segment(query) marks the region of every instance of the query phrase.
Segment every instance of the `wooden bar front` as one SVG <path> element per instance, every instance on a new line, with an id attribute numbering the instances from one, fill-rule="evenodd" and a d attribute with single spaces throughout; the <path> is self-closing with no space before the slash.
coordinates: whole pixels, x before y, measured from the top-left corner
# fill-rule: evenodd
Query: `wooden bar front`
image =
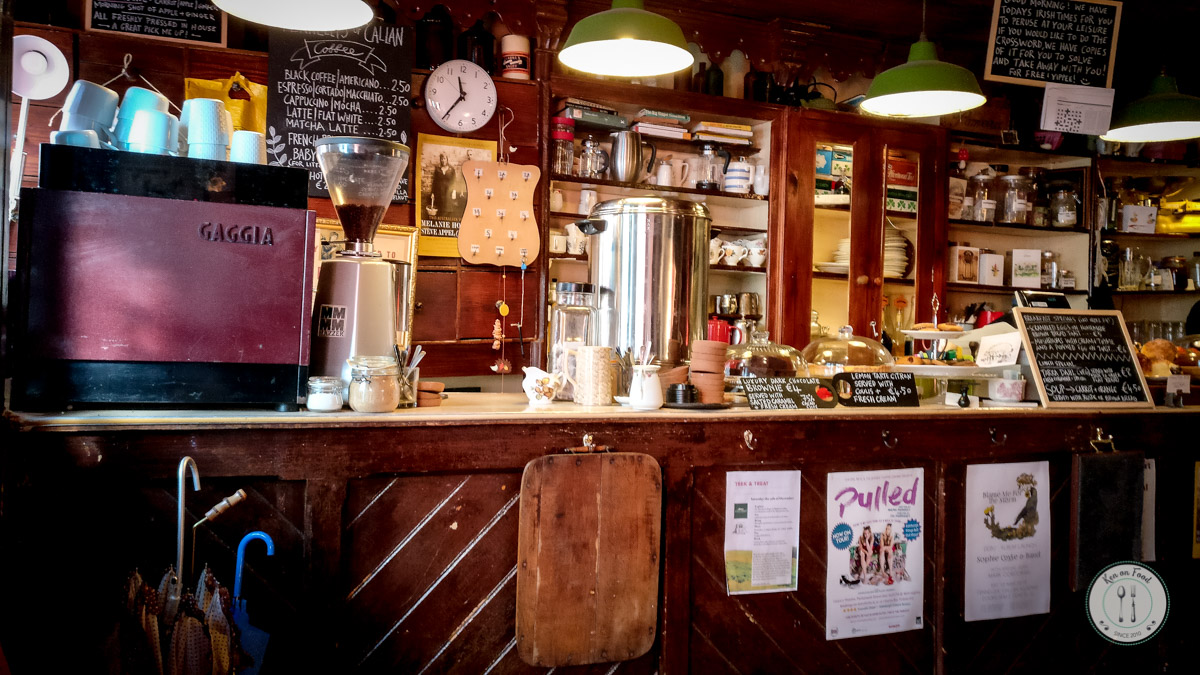
<path id="1" fill-rule="evenodd" d="M 197 530 L 195 566 L 210 565 L 221 582 L 231 585 L 236 544 L 247 531 L 266 530 L 277 543 L 274 558 L 250 547 L 243 589 L 253 624 L 272 633 L 265 672 L 545 672 L 519 660 L 514 629 L 519 487 L 522 468 L 532 459 L 579 445 L 585 433 L 616 451 L 649 453 L 662 466 L 664 507 L 658 634 L 650 653 L 615 668 L 620 673 L 954 672 L 1036 672 L 1057 664 L 1079 671 L 1135 672 L 1187 663 L 1188 605 L 1200 599 L 1199 566 L 1191 557 L 1193 476 L 1200 449 L 1185 433 L 1200 421 L 1198 411 L 1106 412 L 887 410 L 873 413 L 844 409 L 808 412 L 629 413 L 622 409 L 584 409 L 562 403 L 545 411 L 525 409 L 523 396 L 453 394 L 444 408 L 378 416 L 251 413 L 71 413 L 56 416 L 10 415 L 1 461 L 0 564 L 8 583 L 0 637 L 13 673 L 41 672 L 50 649 L 65 672 L 96 672 L 119 651 L 122 585 L 135 567 L 154 585 L 175 555 L 176 470 L 181 457 L 192 456 L 199 466 L 202 490 L 187 493 L 188 529 L 208 507 L 242 487 L 250 499 Z M 1083 596 L 1067 586 L 1071 457 L 1086 451 L 1097 427 L 1112 435 L 1119 450 L 1142 450 L 1158 461 L 1157 568 L 1168 583 L 1174 612 L 1156 640 L 1136 647 L 1115 647 L 1094 634 L 1083 611 Z M 825 475 L 830 472 L 919 466 L 925 468 L 925 617 L 923 630 L 826 642 L 825 637 Z M 998 621 L 963 622 L 964 484 L 967 464 L 1039 460 L 1050 461 L 1049 509 L 1053 544 L 1051 614 Z M 802 469 L 800 586 L 797 592 L 728 597 L 723 560 L 725 470 Z M 555 671 L 610 673 L 611 663 Z"/>

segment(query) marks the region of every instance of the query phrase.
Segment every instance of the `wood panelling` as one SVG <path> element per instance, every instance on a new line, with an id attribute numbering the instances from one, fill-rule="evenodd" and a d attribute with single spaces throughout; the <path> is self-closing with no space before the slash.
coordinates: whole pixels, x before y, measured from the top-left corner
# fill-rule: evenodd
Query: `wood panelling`
<path id="1" fill-rule="evenodd" d="M 457 316 L 454 310 L 458 302 L 458 283 L 457 274 L 452 271 L 423 271 L 417 271 L 413 323 L 413 340 L 417 342 L 424 341 L 444 341 L 457 339 Z"/>
<path id="2" fill-rule="evenodd" d="M 519 321 L 523 323 L 521 333 L 526 338 L 538 336 L 541 332 L 536 322 L 537 306 L 542 295 L 536 274 L 527 272 L 523 275 L 518 271 L 508 270 L 504 273 L 471 269 L 459 272 L 460 284 L 458 292 L 458 323 L 457 338 L 462 339 L 492 339 L 495 319 L 502 320 L 505 338 L 519 339 L 518 328 L 513 325 Z M 501 317 L 496 304 L 501 298 L 508 304 L 510 311 L 507 317 Z M 524 289 L 522 292 L 522 276 L 524 276 Z"/>

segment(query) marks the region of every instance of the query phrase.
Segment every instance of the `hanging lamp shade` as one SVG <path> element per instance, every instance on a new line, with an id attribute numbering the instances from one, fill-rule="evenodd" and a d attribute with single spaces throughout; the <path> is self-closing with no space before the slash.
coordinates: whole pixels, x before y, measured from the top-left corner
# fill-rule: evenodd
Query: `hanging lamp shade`
<path id="1" fill-rule="evenodd" d="M 691 66 L 695 59 L 687 49 L 683 33 L 678 25 L 666 17 L 643 10 L 643 0 L 613 0 L 612 9 L 588 16 L 575 24 L 557 58 L 567 67 L 593 74 L 620 77 L 644 77 L 672 73 Z"/>
<path id="2" fill-rule="evenodd" d="M 230 14 L 251 22 L 268 26 L 294 30 L 313 31 L 325 31 L 346 30 L 363 26 L 374 18 L 374 11 L 362 0 L 212 0 L 217 7 Z"/>
<path id="3" fill-rule="evenodd" d="M 1123 108 L 1113 119 L 1110 130 L 1101 136 L 1104 140 L 1120 142 L 1159 142 L 1190 139 L 1200 137 L 1200 97 L 1179 94 L 1176 78 L 1162 74 L 1152 82 L 1149 95 L 1134 101 Z"/>
<path id="4" fill-rule="evenodd" d="M 875 77 L 860 107 L 869 114 L 893 117 L 929 117 L 955 113 L 979 107 L 986 102 L 974 75 L 966 68 L 938 60 L 935 45 L 922 33 L 919 40 L 911 46 L 908 62 L 887 70 Z"/>

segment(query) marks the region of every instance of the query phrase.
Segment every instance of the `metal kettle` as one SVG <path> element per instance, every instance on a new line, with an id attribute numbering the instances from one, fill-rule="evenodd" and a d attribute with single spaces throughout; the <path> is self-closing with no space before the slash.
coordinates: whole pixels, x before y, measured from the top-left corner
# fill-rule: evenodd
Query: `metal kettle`
<path id="1" fill-rule="evenodd" d="M 731 158 L 729 151 L 724 148 L 712 143 L 703 143 L 701 147 L 700 161 L 696 178 L 696 188 L 703 190 L 720 190 L 722 182 L 722 178 L 728 168 Z M 723 156 L 724 162 L 720 162 Z"/>
<path id="2" fill-rule="evenodd" d="M 634 131 L 617 131 L 611 133 L 612 143 L 609 165 L 613 180 L 624 183 L 639 183 L 643 173 L 652 172 L 656 156 L 656 147 L 651 141 L 643 139 L 639 133 Z M 643 145 L 648 146 L 650 150 L 649 161 L 643 164 Z"/>

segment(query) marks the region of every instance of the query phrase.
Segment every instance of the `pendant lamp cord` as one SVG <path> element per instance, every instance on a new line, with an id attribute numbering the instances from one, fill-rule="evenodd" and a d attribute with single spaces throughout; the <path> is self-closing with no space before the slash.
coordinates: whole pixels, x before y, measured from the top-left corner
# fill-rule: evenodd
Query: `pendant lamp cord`
<path id="1" fill-rule="evenodd" d="M 920 39 L 922 41 L 926 40 L 926 18 L 927 0 L 922 0 L 922 21 Z"/>

